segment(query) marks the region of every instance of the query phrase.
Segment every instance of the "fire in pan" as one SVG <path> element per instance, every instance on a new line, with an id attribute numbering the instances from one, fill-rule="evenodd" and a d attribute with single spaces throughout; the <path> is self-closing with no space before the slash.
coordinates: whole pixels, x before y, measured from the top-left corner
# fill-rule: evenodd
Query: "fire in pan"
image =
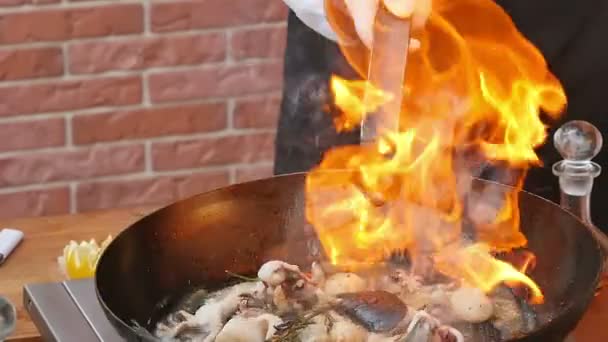
<path id="1" fill-rule="evenodd" d="M 366 246 L 340 252 L 353 258 L 337 263 L 325 236 L 309 223 L 307 216 L 307 174 L 293 174 L 231 186 L 175 203 L 142 219 L 119 235 L 104 252 L 96 271 L 97 294 L 107 316 L 124 337 L 134 341 L 174 340 L 181 341 L 496 341 L 562 341 L 579 321 L 593 297 L 602 273 L 604 256 L 592 230 L 577 217 L 553 203 L 523 191 L 517 191 L 520 231 L 526 239 L 525 245 L 506 251 L 487 250 L 480 246 L 491 246 L 475 226 L 478 219 L 463 218 L 460 238 L 438 249 L 413 244 L 391 253 L 377 253 L 373 263 L 357 258 Z M 484 193 L 512 193 L 513 188 L 475 178 L 472 182 L 470 197 Z M 432 224 L 427 220 L 424 228 L 433 230 Z M 559 162 L 560 168 L 571 161 Z M 562 177 L 562 186 L 569 179 Z"/>
<path id="2" fill-rule="evenodd" d="M 119 235 L 105 251 L 98 265 L 96 279 L 98 297 L 109 319 L 128 340 L 152 340 L 159 323 L 176 311 L 183 310 L 194 316 L 205 302 L 208 292 L 224 288 L 240 281 L 227 271 L 255 278 L 261 266 L 274 259 L 300 266 L 301 271 L 308 273 L 313 262 L 323 259 L 314 231 L 306 222 L 304 215 L 304 175 L 296 174 L 237 185 L 197 196 L 172 205 L 146 217 Z M 575 326 L 593 297 L 602 267 L 602 259 L 598 244 L 584 224 L 556 205 L 527 193 L 519 192 L 522 231 L 528 239 L 526 250 L 536 255 L 536 265 L 528 275 L 542 290 L 544 301 L 540 304 L 527 303 L 530 297 L 516 287 L 498 286 L 487 299 L 506 302 L 511 306 L 517 305 L 520 316 L 516 331 L 503 330 L 493 324 L 494 318 L 462 328 L 462 324 L 453 327 L 474 337 L 470 341 L 561 341 Z M 389 312 L 370 319 L 381 321 L 387 319 L 386 325 L 396 328 L 409 312 L 424 311 L 423 305 L 413 303 L 405 304 L 388 304 Z M 341 290 L 363 291 L 367 287 L 354 280 L 334 280 L 337 285 L 325 285 L 324 290 L 339 297 Z M 211 327 L 194 325 L 192 336 L 204 336 Z M 387 293 L 407 292 L 407 286 L 401 290 L 397 277 L 395 292 L 388 285 L 382 289 Z M 476 186 L 498 188 L 502 185 L 476 180 Z M 421 284 L 412 284 L 412 290 L 425 291 L 426 286 L 423 279 Z M 234 306 L 222 320 L 222 324 L 238 311 Z M 251 295 L 251 288 L 245 287 L 238 295 Z M 447 289 L 441 295 L 448 296 L 456 291 Z M 397 257 L 395 269 L 399 270 L 401 260 Z M 408 268 L 404 265 L 402 274 L 407 276 Z M 450 297 L 440 304 L 450 305 Z M 374 320 L 360 326 L 374 325 Z M 412 341 L 432 341 L 427 338 Z M 289 322 L 287 315 L 281 323 Z M 502 334 L 511 334 L 505 340 Z M 437 280 L 439 284 L 451 284 Z M 420 298 L 422 302 L 432 299 Z"/>

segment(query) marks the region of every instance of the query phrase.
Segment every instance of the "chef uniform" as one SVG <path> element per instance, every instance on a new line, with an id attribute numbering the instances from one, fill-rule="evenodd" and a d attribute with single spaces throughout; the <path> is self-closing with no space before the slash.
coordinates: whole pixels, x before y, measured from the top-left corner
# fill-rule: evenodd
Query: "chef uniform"
<path id="1" fill-rule="evenodd" d="M 277 135 L 274 173 L 281 174 L 308 171 L 322 160 L 323 153 L 334 146 L 359 143 L 359 131 L 337 133 L 327 112 L 329 100 L 328 80 L 333 73 L 346 78 L 354 78 L 356 74 L 347 63 L 334 41 L 335 37 L 323 16 L 323 9 L 318 6 L 319 0 L 285 0 L 292 9 L 289 14 L 287 45 L 285 56 L 284 89 Z M 543 53 L 552 71 L 563 84 L 568 98 L 568 106 L 560 122 L 551 122 L 550 135 L 563 123 L 572 120 L 585 120 L 591 122 L 608 138 L 608 0 L 581 0 L 576 2 L 563 0 L 497 0 L 498 4 L 511 16 L 520 31 Z M 531 169 L 526 179 L 525 189 L 553 201 L 559 201 L 558 181 L 551 171 L 552 164 L 560 159 L 550 136 L 537 151 L 545 166 Z M 595 160 L 605 169 L 596 180 L 592 197 L 592 214 L 596 225 L 608 233 L 608 211 L 601 209 L 608 198 L 608 151 L 602 151 Z M 486 178 L 492 178 L 493 172 L 484 172 Z"/>

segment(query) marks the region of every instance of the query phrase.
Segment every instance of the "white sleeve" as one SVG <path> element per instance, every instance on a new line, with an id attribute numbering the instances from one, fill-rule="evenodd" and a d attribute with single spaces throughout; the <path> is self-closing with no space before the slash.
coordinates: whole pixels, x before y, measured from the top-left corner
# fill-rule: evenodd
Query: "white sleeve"
<path id="1" fill-rule="evenodd" d="M 283 0 L 303 23 L 318 33 L 331 40 L 336 41 L 337 37 L 329 23 L 326 16 L 324 4 L 324 0 Z"/>

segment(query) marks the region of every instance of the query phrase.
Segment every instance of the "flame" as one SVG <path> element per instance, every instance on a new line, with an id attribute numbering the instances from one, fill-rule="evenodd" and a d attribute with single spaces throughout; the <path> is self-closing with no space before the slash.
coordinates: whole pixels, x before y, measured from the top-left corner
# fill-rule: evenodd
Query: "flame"
<path id="1" fill-rule="evenodd" d="M 435 267 L 441 272 L 454 278 L 462 281 L 468 285 L 482 289 L 483 291 L 490 292 L 498 285 L 502 283 L 518 283 L 526 285 L 531 291 L 532 296 L 530 300 L 532 304 L 538 304 L 543 302 L 543 295 L 541 290 L 536 283 L 522 272 L 509 263 L 494 258 L 491 254 L 491 248 L 485 244 L 474 244 L 463 248 L 458 248 L 454 251 L 441 253 L 435 260 Z"/>
<path id="2" fill-rule="evenodd" d="M 532 270 L 536 267 L 537 260 L 535 255 L 529 251 L 525 250 L 518 250 L 518 251 L 511 253 L 506 256 L 507 261 L 521 272 L 526 273 Z"/>
<path id="3" fill-rule="evenodd" d="M 334 97 L 335 105 L 339 108 L 348 108 L 348 115 L 337 116 L 333 121 L 338 132 L 347 131 L 354 129 L 366 117 L 367 113 L 373 112 L 379 109 L 382 105 L 391 100 L 393 96 L 384 92 L 366 81 L 350 81 L 334 76 L 330 79 L 330 84 Z M 364 102 L 363 99 L 367 93 L 368 101 Z"/>
<path id="4" fill-rule="evenodd" d="M 424 28 L 412 34 L 421 42 L 421 49 L 410 53 L 404 88 L 404 103 L 401 109 L 399 131 L 385 133 L 369 145 L 336 147 L 326 153 L 321 163 L 306 177 L 306 217 L 313 225 L 328 256 L 334 264 L 345 265 L 371 264 L 381 261 L 394 249 L 408 249 L 414 257 L 421 253 L 435 255 L 436 270 L 489 292 L 500 283 L 525 285 L 531 289 L 534 302 L 542 302 L 542 292 L 532 279 L 510 264 L 492 257 L 491 251 L 507 251 L 528 244 L 519 227 L 519 209 L 518 196 L 528 167 L 541 164 L 534 149 L 544 143 L 547 135 L 540 111 L 556 119 L 566 104 L 566 97 L 558 80 L 551 74 L 541 53 L 517 31 L 509 16 L 491 0 L 435 0 L 429 21 Z M 479 203 L 487 205 L 488 220 L 475 221 L 476 242 L 462 240 L 462 219 L 466 215 L 464 201 L 475 193 L 471 188 L 472 171 L 462 157 L 471 151 L 482 154 L 487 161 L 521 170 L 511 190 L 481 195 Z M 334 121 L 338 131 L 354 129 L 366 115 L 371 115 L 393 97 L 364 80 L 349 80 L 333 76 L 330 85 L 339 114 Z M 345 12 L 344 0 L 326 0 L 328 18 L 338 35 L 342 52 L 353 67 L 363 78 L 367 71 L 369 51 L 359 39 L 351 19 Z M 372 101 L 362 101 L 371 94 Z"/>

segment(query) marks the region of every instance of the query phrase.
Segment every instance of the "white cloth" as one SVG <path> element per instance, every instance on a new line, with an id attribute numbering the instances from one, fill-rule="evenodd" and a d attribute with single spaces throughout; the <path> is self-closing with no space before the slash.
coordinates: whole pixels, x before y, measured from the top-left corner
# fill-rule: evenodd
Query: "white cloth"
<path id="1" fill-rule="evenodd" d="M 324 4 L 324 0 L 283 0 L 303 23 L 318 33 L 331 40 L 337 41 L 337 37 L 329 23 L 326 16 Z"/>

